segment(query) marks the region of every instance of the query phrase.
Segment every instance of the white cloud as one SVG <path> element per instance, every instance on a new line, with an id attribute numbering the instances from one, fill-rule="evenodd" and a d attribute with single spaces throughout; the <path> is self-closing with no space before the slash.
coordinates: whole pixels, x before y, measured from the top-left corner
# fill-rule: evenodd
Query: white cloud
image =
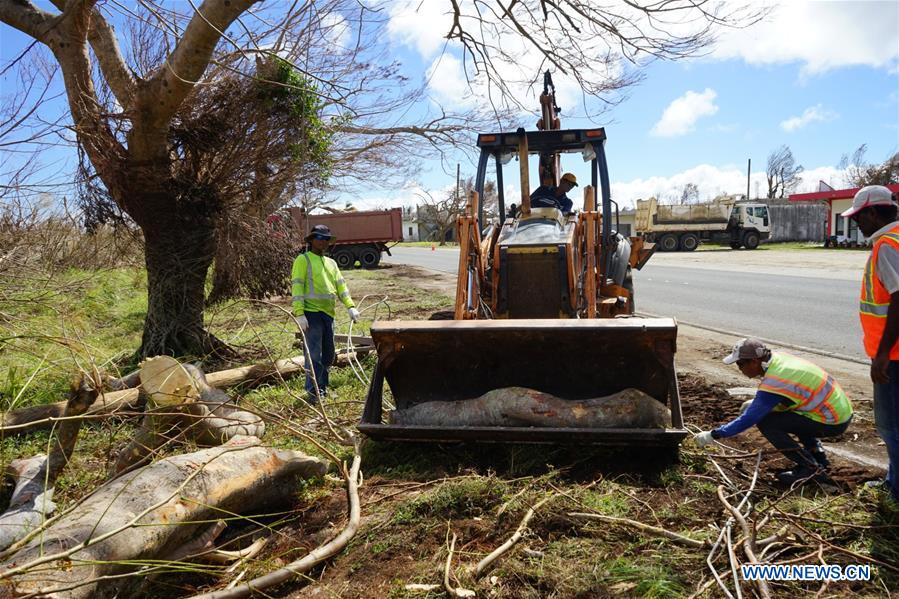
<path id="1" fill-rule="evenodd" d="M 347 21 L 340 15 L 336 13 L 328 13 L 321 21 L 322 28 L 327 39 L 331 44 L 340 48 L 347 48 L 347 45 L 350 41 L 351 28 Z"/>
<path id="2" fill-rule="evenodd" d="M 783 130 L 787 132 L 791 132 L 803 127 L 813 122 L 825 122 L 833 120 L 838 116 L 835 112 L 824 109 L 822 105 L 820 104 L 808 108 L 799 116 L 793 116 L 781 122 L 780 125 Z"/>
<path id="3" fill-rule="evenodd" d="M 387 29 L 388 33 L 392 40 L 417 50 L 423 59 L 431 58 L 443 47 L 446 41 L 444 37 L 449 30 L 452 22 L 450 14 L 447 10 L 449 3 L 421 0 L 396 0 L 389 4 L 388 12 L 389 18 Z"/>
<path id="4" fill-rule="evenodd" d="M 792 0 L 788 2 L 768 2 L 774 9 L 765 21 L 748 28 L 722 30 L 713 53 L 716 58 L 740 58 L 751 64 L 759 65 L 802 62 L 804 74 L 816 74 L 840 67 L 862 65 L 894 71 L 899 63 L 899 3 L 894 0 L 803 1 Z"/>
<path id="5" fill-rule="evenodd" d="M 682 96 L 671 102 L 663 113 L 661 119 L 652 127 L 651 135 L 662 137 L 670 137 L 683 135 L 691 131 L 699 118 L 714 115 L 718 110 L 718 106 L 713 102 L 718 95 L 712 88 L 706 88 L 703 92 L 699 93 L 692 91 L 688 91 Z"/>

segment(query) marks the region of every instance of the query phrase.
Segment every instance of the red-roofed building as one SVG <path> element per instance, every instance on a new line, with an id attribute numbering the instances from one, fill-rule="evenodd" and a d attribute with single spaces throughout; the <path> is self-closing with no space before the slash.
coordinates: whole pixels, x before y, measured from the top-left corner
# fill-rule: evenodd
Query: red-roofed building
<path id="1" fill-rule="evenodd" d="M 851 206 L 853 197 L 860 188 L 856 187 L 847 189 L 835 190 L 829 190 L 807 193 L 793 194 L 789 196 L 789 202 L 815 202 L 826 204 L 828 208 L 826 227 L 826 237 L 836 236 L 839 241 L 848 241 L 865 242 L 864 237 L 858 229 L 857 224 L 839 215 Z M 899 193 L 899 183 L 886 186 L 895 193 Z"/>

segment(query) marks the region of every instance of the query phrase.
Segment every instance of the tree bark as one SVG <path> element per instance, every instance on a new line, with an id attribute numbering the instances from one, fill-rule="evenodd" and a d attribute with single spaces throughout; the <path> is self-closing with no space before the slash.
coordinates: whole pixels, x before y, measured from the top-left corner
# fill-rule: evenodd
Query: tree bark
<path id="1" fill-rule="evenodd" d="M 207 332 L 204 325 L 205 289 L 206 276 L 215 254 L 216 203 L 214 198 L 180 197 L 174 183 L 167 197 L 146 197 L 138 200 L 141 207 L 135 219 L 143 230 L 145 239 L 145 259 L 148 281 L 148 306 L 139 355 L 143 357 L 162 355 L 205 357 L 214 356 L 219 358 L 232 356 L 233 352 L 223 343 Z M 187 192 L 197 194 L 196 189 Z"/>
<path id="2" fill-rule="evenodd" d="M 477 398 L 459 401 L 437 401 L 420 403 L 403 410 L 395 410 L 390 413 L 390 423 L 402 425 L 463 426 L 516 426 L 592 428 L 663 428 L 670 426 L 671 418 L 669 408 L 640 390 L 629 388 L 608 396 L 583 400 L 565 400 L 546 393 L 521 387 L 511 387 L 492 390 Z"/>
<path id="3" fill-rule="evenodd" d="M 0 566 L 0 596 L 33 594 L 68 598 L 134 596 L 128 589 L 135 581 L 126 577 L 97 580 L 103 576 L 113 576 L 134 570 L 141 563 L 166 558 L 195 537 L 213 520 L 233 518 L 235 514 L 250 514 L 261 509 L 272 511 L 295 497 L 298 479 L 324 475 L 328 462 L 294 451 L 260 447 L 257 439 L 241 437 L 221 447 L 171 457 L 122 476 L 104 485 Z"/>

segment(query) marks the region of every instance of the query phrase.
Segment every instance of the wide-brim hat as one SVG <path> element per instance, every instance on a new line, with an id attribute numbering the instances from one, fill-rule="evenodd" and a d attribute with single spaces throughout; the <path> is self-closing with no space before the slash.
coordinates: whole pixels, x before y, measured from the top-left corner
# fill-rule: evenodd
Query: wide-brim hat
<path id="1" fill-rule="evenodd" d="M 332 243 L 338 238 L 333 234 L 328 226 L 321 224 L 313 226 L 309 233 L 304 240 L 309 243 L 314 237 L 317 237 L 325 239 Z"/>

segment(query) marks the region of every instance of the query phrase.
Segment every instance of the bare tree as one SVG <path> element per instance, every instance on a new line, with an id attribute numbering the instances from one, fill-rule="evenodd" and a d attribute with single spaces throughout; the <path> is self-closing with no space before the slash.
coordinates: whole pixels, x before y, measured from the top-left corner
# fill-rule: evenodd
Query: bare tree
<path id="1" fill-rule="evenodd" d="M 802 165 L 797 165 L 789 146 L 783 145 L 768 156 L 766 172 L 768 187 L 767 197 L 770 199 L 775 198 L 782 198 L 796 188 L 801 181 L 800 174 L 804 169 Z"/>
<path id="2" fill-rule="evenodd" d="M 473 79 L 480 75 L 485 78 L 488 91 L 495 87 L 503 101 L 522 107 L 516 88 L 533 85 L 547 68 L 573 78 L 585 95 L 599 98 L 604 104 L 613 104 L 622 98 L 615 94 L 643 78 L 639 68 L 654 59 L 675 60 L 697 55 L 713 42 L 716 31 L 723 27 L 744 27 L 755 23 L 767 14 L 767 9 L 759 9 L 751 4 L 723 3 L 706 0 L 669 0 L 645 3 L 637 2 L 603 3 L 592 0 L 562 0 L 551 2 L 544 0 L 487 0 L 476 2 L 451 0 L 452 25 L 446 37 L 459 42 L 463 48 L 466 76 Z M 530 65 L 522 54 L 537 56 L 536 64 Z"/>
<path id="3" fill-rule="evenodd" d="M 895 153 L 879 164 L 871 164 L 864 158 L 867 151 L 867 144 L 862 144 L 853 152 L 851 158 L 847 153 L 842 156 L 838 167 L 845 172 L 845 182 L 851 187 L 863 187 L 869 185 L 887 185 L 899 183 L 899 152 Z"/>
<path id="4" fill-rule="evenodd" d="M 679 202 L 681 205 L 694 203 L 698 201 L 699 197 L 699 187 L 694 183 L 690 182 L 685 185 L 680 195 Z"/>
<path id="5" fill-rule="evenodd" d="M 435 241 L 444 246 L 448 236 L 455 226 L 457 218 L 465 208 L 467 201 L 463 193 L 458 193 L 454 188 L 440 192 L 437 197 L 427 191 L 417 194 L 421 202 L 417 207 L 417 215 L 416 219 L 419 225 L 425 229 L 425 241 Z"/>

